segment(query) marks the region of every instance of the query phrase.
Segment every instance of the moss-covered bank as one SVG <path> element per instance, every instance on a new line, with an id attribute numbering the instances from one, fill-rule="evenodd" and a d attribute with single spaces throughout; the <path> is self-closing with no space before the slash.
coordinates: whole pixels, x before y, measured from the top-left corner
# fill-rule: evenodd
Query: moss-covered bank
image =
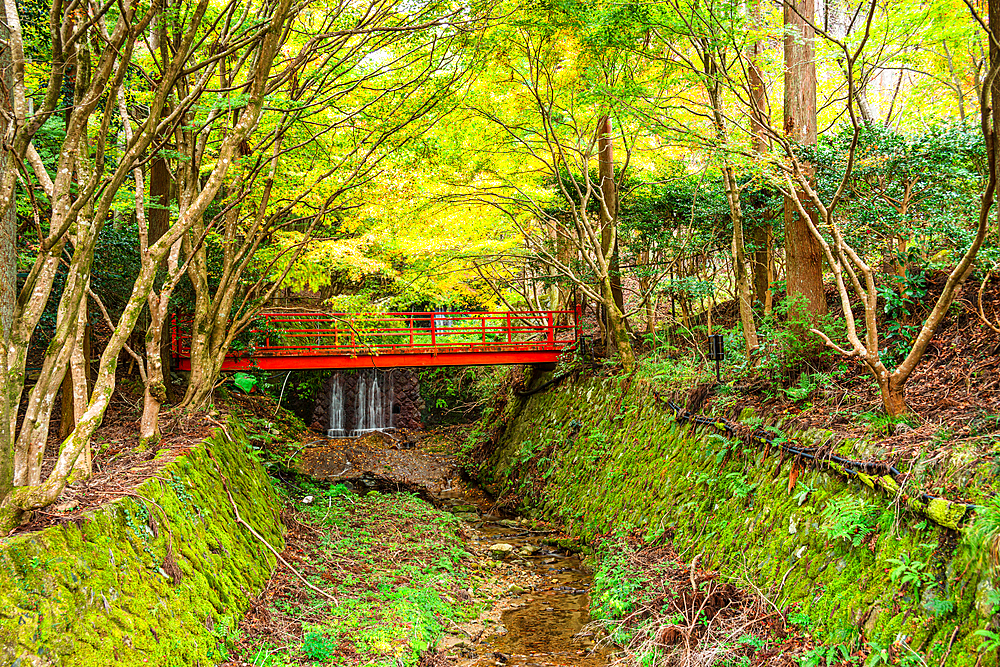
<path id="1" fill-rule="evenodd" d="M 228 427 L 169 463 L 157 478 L 149 479 L 131 495 L 71 522 L 26 535 L 0 540 L 0 664 L 41 665 L 205 665 L 219 659 L 251 597 L 262 589 L 274 566 L 274 556 L 237 523 L 221 479 L 224 474 L 242 517 L 279 551 L 284 547 L 278 500 L 261 465 L 250 455 L 245 434 L 237 427 Z"/>
<path id="2" fill-rule="evenodd" d="M 995 652 L 980 655 L 978 630 L 990 628 L 994 610 L 993 583 L 984 575 L 967 526 L 960 532 L 944 528 L 893 503 L 893 499 L 828 470 L 796 467 L 796 461 L 677 425 L 671 412 L 655 403 L 650 386 L 621 379 L 589 379 L 563 385 L 529 397 L 511 399 L 500 419 L 504 423 L 481 468 L 483 481 L 499 498 L 524 498 L 524 510 L 562 522 L 568 530 L 586 538 L 620 530 L 640 530 L 651 540 L 672 534 L 676 548 L 688 559 L 702 554 L 701 563 L 753 584 L 779 605 L 798 606 L 797 617 L 828 643 L 865 642 L 875 649 L 896 643 L 900 654 L 909 655 L 911 649 L 935 666 L 948 654 L 946 665 L 997 665 Z M 963 460 L 961 469 L 964 487 L 974 484 L 980 464 Z M 864 443 L 839 444 L 840 453 L 860 455 Z"/>

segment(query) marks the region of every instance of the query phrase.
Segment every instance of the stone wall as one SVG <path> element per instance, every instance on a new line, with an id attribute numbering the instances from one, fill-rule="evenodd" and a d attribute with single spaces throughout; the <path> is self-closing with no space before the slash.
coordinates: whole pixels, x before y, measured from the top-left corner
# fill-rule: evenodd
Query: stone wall
<path id="1" fill-rule="evenodd" d="M 382 371 L 393 384 L 393 390 L 399 410 L 394 419 L 395 427 L 417 431 L 423 427 L 421 415 L 424 409 L 424 403 L 420 393 L 418 375 L 413 369 L 398 368 Z M 316 398 L 311 427 L 314 430 L 325 433 L 330 424 L 330 393 L 337 376 L 331 374 Z M 344 406 L 349 415 L 353 414 L 357 391 L 355 387 L 357 374 L 348 371 L 341 371 L 345 379 Z M 353 423 L 349 417 L 348 424 Z"/>
<path id="2" fill-rule="evenodd" d="M 617 531 L 638 531 L 649 540 L 673 539 L 679 553 L 689 560 L 701 554 L 700 565 L 719 569 L 726 578 L 756 587 L 782 608 L 789 606 L 810 619 L 812 633 L 828 644 L 844 643 L 853 637 L 885 647 L 902 640 L 929 664 L 963 665 L 996 666 L 997 656 L 976 653 L 981 640 L 974 631 L 994 627 L 993 581 L 988 576 L 966 519 L 957 531 L 941 526 L 882 493 L 832 470 L 811 468 L 787 457 L 676 423 L 671 412 L 654 400 L 650 385 L 611 378 L 569 382 L 526 398 L 511 397 L 505 409 L 484 432 L 498 434 L 482 450 L 481 479 L 501 503 L 522 503 L 521 510 L 561 522 L 569 531 L 586 538 Z M 976 488 L 976 479 L 991 479 L 991 460 L 955 447 L 921 473 L 945 486 L 956 482 L 963 495 L 981 502 L 989 489 Z M 917 589 L 892 579 L 890 573 L 904 561 L 928 581 Z M 868 443 L 840 440 L 835 446 L 839 455 L 860 458 L 879 454 Z M 830 433 L 799 433 L 807 444 L 829 440 Z"/>
<path id="3" fill-rule="evenodd" d="M 0 539 L 0 664 L 81 666 L 112 665 L 202 665 L 220 661 L 249 600 L 267 583 L 276 559 L 236 520 L 221 479 L 224 474 L 241 515 L 277 550 L 283 550 L 283 528 L 279 515 L 280 503 L 261 465 L 251 456 L 243 430 L 230 425 L 231 438 L 220 432 L 186 452 L 126 497 L 71 521 L 35 533 Z"/>

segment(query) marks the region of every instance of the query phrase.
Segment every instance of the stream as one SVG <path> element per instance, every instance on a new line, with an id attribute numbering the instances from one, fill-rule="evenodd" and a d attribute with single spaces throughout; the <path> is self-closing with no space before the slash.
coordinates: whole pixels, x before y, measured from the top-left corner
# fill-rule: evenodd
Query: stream
<path id="1" fill-rule="evenodd" d="M 418 446 L 410 448 L 393 436 L 374 434 L 359 438 L 345 439 L 331 438 L 303 451 L 302 470 L 323 481 L 350 483 L 356 487 L 417 491 L 439 508 L 450 511 L 468 524 L 470 547 L 508 565 L 500 570 L 509 583 L 505 592 L 485 615 L 493 621 L 487 625 L 475 624 L 460 634 L 447 635 L 437 646 L 439 652 L 457 659 L 462 667 L 562 665 L 588 667 L 608 665 L 610 649 L 595 646 L 595 636 L 585 629 L 590 620 L 588 596 L 593 580 L 578 556 L 553 544 L 554 532 L 531 530 L 527 521 L 516 517 L 492 513 L 492 504 L 481 490 L 462 481 L 453 456 L 426 451 Z"/>

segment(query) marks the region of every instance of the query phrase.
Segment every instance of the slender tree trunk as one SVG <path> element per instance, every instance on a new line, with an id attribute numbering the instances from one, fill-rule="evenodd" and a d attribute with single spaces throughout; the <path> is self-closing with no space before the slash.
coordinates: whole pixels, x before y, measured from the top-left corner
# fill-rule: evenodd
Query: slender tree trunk
<path id="1" fill-rule="evenodd" d="M 753 222 L 749 232 L 754 248 L 752 259 L 753 285 L 753 301 L 762 305 L 765 316 L 770 314 L 772 305 L 772 285 L 774 281 L 773 234 L 770 216 Z M 764 51 L 765 45 L 762 40 L 755 40 L 749 47 L 747 72 L 751 105 L 752 151 L 760 156 L 768 153 L 771 147 L 767 132 L 770 122 L 766 89 L 759 63 Z M 761 4 L 762 0 L 753 0 L 751 11 L 754 23 L 760 26 L 763 22 Z"/>
<path id="2" fill-rule="evenodd" d="M 78 313 L 77 328 L 78 335 L 70 356 L 70 366 L 67 375 L 71 380 L 71 388 L 73 400 L 73 409 L 74 415 L 83 415 L 90 400 L 90 346 L 89 342 L 90 334 L 90 327 L 88 323 L 88 299 L 85 295 L 81 301 Z M 92 474 L 92 466 L 91 445 L 89 439 L 82 446 L 81 453 L 74 463 L 74 479 L 80 480 L 89 478 Z"/>
<path id="3" fill-rule="evenodd" d="M 603 116 L 599 121 L 598 153 L 600 188 L 603 200 L 601 210 L 602 250 L 609 259 L 611 286 L 614 302 L 624 314 L 624 299 L 620 276 L 618 238 L 613 229 L 617 224 L 618 209 L 619 205 L 614 171 L 614 155 L 611 120 L 609 116 Z"/>
<path id="4" fill-rule="evenodd" d="M 952 84 L 956 94 L 960 120 L 964 123 L 966 119 L 965 100 L 963 88 L 961 79 L 957 76 L 952 55 L 948 48 L 947 41 L 943 41 L 942 44 Z"/>
<path id="5" fill-rule="evenodd" d="M 8 347 L 12 342 L 13 318 L 17 300 L 16 210 L 12 198 L 0 208 L 0 345 L 3 349 L 0 353 L 1 368 L 6 370 L 8 366 Z M 13 117 L 12 103 L 14 91 L 13 60 L 10 44 L 10 32 L 5 3 L 0 1 L 0 34 L 3 38 L 0 42 L 0 83 L 3 89 L 0 101 L 5 111 L 0 116 L 0 136 L 3 140 L 3 147 L 0 151 L 0 163 L 5 173 L 14 169 L 14 155 L 7 148 L 16 129 L 5 120 Z M 16 406 L 11 416 L 10 402 L 4 397 L 0 414 L 0 498 L 4 497 L 13 486 L 14 468 L 14 455 L 12 422 L 16 417 Z M 5 383 L 10 385 L 13 378 L 5 377 Z"/>
<path id="6" fill-rule="evenodd" d="M 816 74 L 814 56 L 814 31 L 810 24 L 815 14 L 815 0 L 789 0 L 784 7 L 784 20 L 786 31 L 784 42 L 785 71 L 784 80 L 784 133 L 795 143 L 805 146 L 814 145 L 817 137 Z M 792 301 L 789 318 L 815 327 L 827 311 L 822 272 L 822 249 L 812 234 L 806 221 L 801 218 L 793 201 L 785 197 L 785 247 L 788 296 Z M 807 210 L 815 222 L 816 214 L 811 205 Z M 809 199 L 803 195 L 802 201 Z"/>
<path id="7" fill-rule="evenodd" d="M 624 316 L 615 303 L 610 277 L 606 276 L 601 283 L 605 307 L 607 323 L 607 332 L 608 348 L 613 347 L 617 353 L 625 372 L 631 372 L 635 366 L 635 360 Z"/>
<path id="8" fill-rule="evenodd" d="M 743 235 L 743 225 L 742 212 L 738 189 L 732 169 L 724 166 L 723 173 L 730 209 L 733 228 L 732 248 L 740 317 L 745 341 L 748 353 L 756 349 L 759 345 L 754 320 L 752 306 L 750 275 L 747 268 L 747 260 Z"/>

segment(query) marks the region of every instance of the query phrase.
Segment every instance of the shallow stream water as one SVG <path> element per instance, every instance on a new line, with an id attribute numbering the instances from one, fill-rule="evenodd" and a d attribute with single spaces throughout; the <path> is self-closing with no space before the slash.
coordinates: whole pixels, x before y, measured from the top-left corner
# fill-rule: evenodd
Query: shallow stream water
<path id="1" fill-rule="evenodd" d="M 608 650 L 600 648 L 595 649 L 595 637 L 586 629 L 590 619 L 589 609 L 592 577 L 584 568 L 578 556 L 546 543 L 549 532 L 530 530 L 514 519 L 472 521 L 479 535 L 472 540 L 489 549 L 490 545 L 503 544 L 515 547 L 507 560 L 517 562 L 537 576 L 536 583 L 528 588 L 512 583 L 512 596 L 501 615 L 500 632 L 486 636 L 479 646 L 474 647 L 477 658 L 470 663 L 478 667 L 497 664 L 522 666 L 559 665 L 599 666 L 608 664 Z"/>

